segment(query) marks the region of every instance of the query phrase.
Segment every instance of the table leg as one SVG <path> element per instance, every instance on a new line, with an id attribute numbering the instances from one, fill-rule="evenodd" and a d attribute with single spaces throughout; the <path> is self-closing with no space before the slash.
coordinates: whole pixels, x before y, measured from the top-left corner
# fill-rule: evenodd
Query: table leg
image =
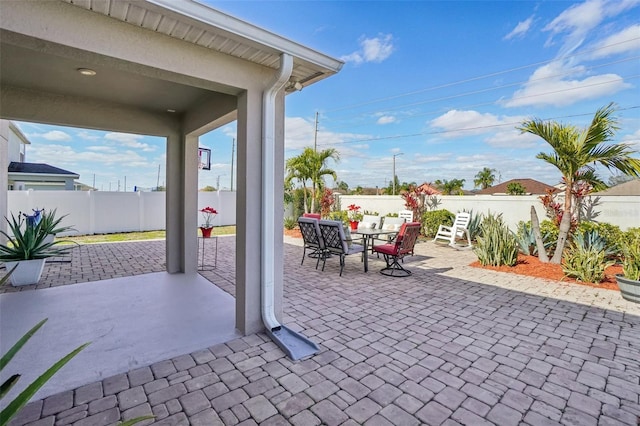
<path id="1" fill-rule="evenodd" d="M 369 239 L 367 235 L 365 235 L 363 239 L 364 239 L 364 250 L 363 254 L 364 266 L 364 271 L 367 272 L 368 272 L 368 241 Z"/>

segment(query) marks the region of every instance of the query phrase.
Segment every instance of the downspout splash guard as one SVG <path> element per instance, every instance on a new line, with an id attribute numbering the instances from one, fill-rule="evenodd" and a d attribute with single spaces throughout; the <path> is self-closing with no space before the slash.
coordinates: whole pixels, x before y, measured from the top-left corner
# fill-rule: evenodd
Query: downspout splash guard
<path id="1" fill-rule="evenodd" d="M 275 184 L 275 103 L 277 94 L 289 79 L 293 68 L 293 59 L 291 55 L 282 53 L 280 59 L 280 67 L 278 73 L 263 94 L 262 143 L 262 203 L 261 226 L 262 230 L 261 241 L 261 310 L 262 318 L 267 333 L 276 344 L 294 361 L 314 354 L 320 351 L 318 345 L 302 335 L 279 323 L 275 316 L 274 300 L 275 296 L 274 284 L 275 278 L 274 268 L 275 236 L 273 214 L 276 205 L 274 192 Z"/>

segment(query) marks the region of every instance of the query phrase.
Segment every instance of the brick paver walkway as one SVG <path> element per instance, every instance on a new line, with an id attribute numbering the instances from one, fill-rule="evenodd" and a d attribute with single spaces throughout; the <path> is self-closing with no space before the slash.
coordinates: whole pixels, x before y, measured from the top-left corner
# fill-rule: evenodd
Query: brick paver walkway
<path id="1" fill-rule="evenodd" d="M 350 257 L 341 278 L 337 259 L 330 259 L 324 272 L 315 269 L 312 261 L 300 266 L 301 248 L 285 244 L 285 323 L 312 338 L 323 349 L 318 355 L 293 363 L 263 334 L 253 335 L 122 374 L 29 404 L 13 425 L 105 425 L 150 412 L 156 416 L 155 425 L 279 424 L 456 425 L 637 425 L 640 414 L 640 305 L 627 303 L 617 293 L 469 268 L 473 254 L 423 242 L 405 265 L 414 272 L 410 278 L 392 279 L 376 273 L 383 263 L 373 258 L 368 275 L 363 273 L 358 258 Z M 144 243 L 144 253 L 139 243 L 83 247 L 83 256 L 96 260 L 95 250 L 118 250 L 111 254 L 124 265 L 100 264 L 87 270 L 80 265 L 66 264 L 71 269 L 78 267 L 92 279 L 110 278 L 143 265 L 150 270 L 163 270 L 164 242 Z M 220 238 L 219 270 L 202 274 L 234 295 L 234 238 Z M 69 277 L 62 264 L 49 271 L 42 285 L 56 285 L 54 276 Z"/>

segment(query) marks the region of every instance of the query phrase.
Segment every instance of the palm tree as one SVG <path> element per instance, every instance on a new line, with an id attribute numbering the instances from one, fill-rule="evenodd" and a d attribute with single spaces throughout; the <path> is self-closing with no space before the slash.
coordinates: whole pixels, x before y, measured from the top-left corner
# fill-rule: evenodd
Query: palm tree
<path id="1" fill-rule="evenodd" d="M 638 177 L 640 173 L 640 159 L 630 157 L 636 153 L 629 144 L 621 143 L 615 144 L 611 143 L 618 128 L 616 118 L 612 116 L 615 111 L 614 103 L 610 104 L 597 110 L 589 127 L 585 129 L 579 129 L 573 126 L 560 124 L 552 121 L 545 122 L 539 119 L 525 121 L 518 129 L 538 136 L 545 140 L 554 150 L 550 153 L 539 153 L 536 158 L 541 159 L 557 168 L 562 175 L 565 184 L 564 211 L 559 228 L 558 242 L 551 263 L 561 264 L 562 254 L 571 225 L 574 186 L 581 182 L 588 183 L 596 190 L 605 189 L 607 185 L 595 174 L 595 164 L 601 164 L 610 170 L 615 169 L 626 175 Z"/>
<path id="2" fill-rule="evenodd" d="M 303 191 L 304 209 L 306 213 L 314 212 L 316 202 L 317 194 L 321 194 L 324 184 L 324 176 L 331 175 L 335 180 L 337 176 L 335 171 L 327 168 L 327 161 L 332 158 L 335 162 L 339 160 L 339 154 L 336 150 L 332 148 L 324 150 L 318 152 L 307 146 L 300 155 L 289 159 L 286 164 L 287 174 L 284 184 L 290 184 L 294 179 L 302 183 Z M 307 190 L 310 189 L 310 202 L 307 202 L 308 199 Z M 308 181 L 311 181 L 311 187 L 306 186 Z"/>
<path id="3" fill-rule="evenodd" d="M 308 155 L 311 159 L 311 163 L 310 165 L 312 186 L 311 191 L 311 211 L 315 212 L 315 204 L 324 188 L 324 176 L 331 175 L 335 181 L 337 177 L 335 170 L 327 168 L 327 163 L 329 159 L 331 159 L 338 163 L 340 157 L 338 152 L 335 148 L 330 148 L 320 151 L 315 151 L 311 148 L 305 148 L 304 154 Z"/>
<path id="4" fill-rule="evenodd" d="M 449 181 L 445 179 L 446 180 L 441 180 L 437 179 L 434 183 L 440 191 L 441 190 L 443 195 L 463 195 L 462 189 L 464 185 L 465 179 L 453 179 Z"/>
<path id="5" fill-rule="evenodd" d="M 311 178 L 310 161 L 306 150 L 298 156 L 288 159 L 286 163 L 287 175 L 285 179 L 285 186 L 291 186 L 294 179 L 302 184 L 303 192 L 303 197 L 304 213 L 310 213 L 307 201 L 307 181 Z"/>
<path id="6" fill-rule="evenodd" d="M 485 167 L 475 175 L 474 184 L 475 187 L 479 187 L 482 189 L 488 188 L 493 185 L 496 179 L 494 172 L 497 170 Z"/>

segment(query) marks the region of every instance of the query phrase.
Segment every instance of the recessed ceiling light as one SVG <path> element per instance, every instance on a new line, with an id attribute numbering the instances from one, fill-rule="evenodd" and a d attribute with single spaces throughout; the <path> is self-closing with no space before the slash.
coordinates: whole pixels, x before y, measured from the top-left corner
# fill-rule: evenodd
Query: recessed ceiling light
<path id="1" fill-rule="evenodd" d="M 95 70 L 90 69 L 86 68 L 78 68 L 77 71 L 81 74 L 87 76 L 94 76 L 97 74 Z"/>
<path id="2" fill-rule="evenodd" d="M 167 112 L 171 113 L 175 113 L 176 111 L 173 109 L 167 109 Z"/>

